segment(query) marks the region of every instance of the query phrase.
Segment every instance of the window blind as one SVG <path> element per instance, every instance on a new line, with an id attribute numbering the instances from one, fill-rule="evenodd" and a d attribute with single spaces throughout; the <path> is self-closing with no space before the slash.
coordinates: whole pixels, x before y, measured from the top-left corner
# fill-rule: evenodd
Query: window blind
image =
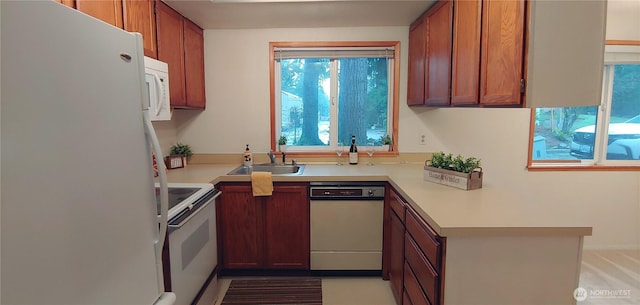
<path id="1" fill-rule="evenodd" d="M 275 60 L 302 58 L 381 58 L 394 59 L 394 47 L 337 47 L 317 48 L 319 47 L 307 48 L 302 47 L 300 48 L 275 48 L 274 50 Z"/>
<path id="2" fill-rule="evenodd" d="M 635 64 L 640 62 L 640 46 L 633 46 L 611 45 L 606 45 L 605 48 L 604 60 L 605 64 Z"/>

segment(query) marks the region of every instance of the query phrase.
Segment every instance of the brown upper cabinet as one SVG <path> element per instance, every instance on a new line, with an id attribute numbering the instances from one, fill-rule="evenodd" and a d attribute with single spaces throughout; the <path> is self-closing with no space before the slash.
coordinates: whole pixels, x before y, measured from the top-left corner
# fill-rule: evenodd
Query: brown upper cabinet
<path id="1" fill-rule="evenodd" d="M 158 60 L 162 61 L 167 63 L 169 68 L 170 90 L 170 98 L 172 106 L 185 105 L 184 70 L 184 47 L 182 43 L 184 39 L 183 32 L 183 17 L 178 13 L 167 5 L 162 2 L 157 2 L 156 13 L 157 32 L 158 54 Z"/>
<path id="2" fill-rule="evenodd" d="M 425 81 L 426 85 L 425 92 L 425 105 L 445 105 L 449 103 L 450 66 L 451 58 L 451 39 L 452 5 L 452 1 L 442 1 L 426 14 L 425 22 L 426 40 Z M 449 35 L 441 35 L 444 33 L 449 33 Z"/>
<path id="3" fill-rule="evenodd" d="M 481 38 L 481 23 L 482 5 L 481 1 L 459 1 L 454 6 L 453 39 L 452 62 L 451 103 L 453 105 L 477 104 L 478 101 L 479 91 L 480 52 Z"/>
<path id="4" fill-rule="evenodd" d="M 523 65 L 525 0 L 514 0 L 510 1 L 482 1 L 482 25 L 480 75 L 480 91 L 479 104 L 484 105 L 521 105 L 521 94 L 525 92 L 521 86 L 524 82 Z"/>
<path id="5" fill-rule="evenodd" d="M 154 8 L 156 0 L 62 0 L 56 0 L 68 6 L 74 7 L 80 11 L 120 28 L 130 32 L 138 32 L 142 34 L 143 40 L 144 55 L 153 58 L 157 58 L 156 29 Z"/>
<path id="6" fill-rule="evenodd" d="M 424 34 L 425 22 L 422 18 L 412 24 L 409 31 L 408 70 L 407 104 L 411 106 L 424 104 L 425 88 L 425 56 L 426 38 Z"/>
<path id="7" fill-rule="evenodd" d="M 186 98 L 187 106 L 200 109 L 204 109 L 206 105 L 204 75 L 204 45 L 203 30 L 193 22 L 185 20 L 184 25 L 185 79 Z"/>
<path id="8" fill-rule="evenodd" d="M 76 9 L 96 18 L 120 28 L 123 28 L 122 7 L 122 0 L 76 0 L 75 3 Z"/>
<path id="9" fill-rule="evenodd" d="M 56 0 L 56 2 L 60 3 L 72 8 L 75 8 L 75 0 Z"/>
<path id="10" fill-rule="evenodd" d="M 408 105 L 444 106 L 449 104 L 449 95 L 451 52 L 452 2 L 448 1 L 440 1 L 429 10 L 417 22 L 412 25 L 410 33 L 409 52 L 410 63 L 409 68 L 409 80 L 410 88 L 408 92 Z"/>
<path id="11" fill-rule="evenodd" d="M 606 1 L 544 1 L 442 0 L 434 5 L 412 24 L 409 35 L 409 68 L 407 105 L 442 106 L 556 107 L 598 105 L 600 101 L 604 47 Z M 447 20 L 445 11 L 452 12 L 452 17 Z"/>
<path id="12" fill-rule="evenodd" d="M 159 0 L 157 6 L 156 18 L 157 30 L 158 60 L 168 63 L 169 67 L 170 91 L 171 106 L 175 108 L 198 109 L 205 109 L 204 72 L 204 41 L 202 29 Z"/>
<path id="13" fill-rule="evenodd" d="M 138 32 L 142 34 L 143 38 L 144 55 L 153 58 L 157 58 L 156 29 L 155 15 L 154 11 L 155 5 L 155 0 L 122 0 L 123 7 L 122 11 L 124 26 L 124 30 L 131 32 Z"/>
<path id="14" fill-rule="evenodd" d="M 169 68 L 170 90 L 170 100 L 172 108 L 197 109 L 205 109 L 206 103 L 204 72 L 204 41 L 203 30 L 199 26 L 183 16 L 163 2 L 158 0 L 55 0 L 58 2 L 76 9 L 110 24 L 130 32 L 138 32 L 142 34 L 143 40 L 144 55 L 167 63 Z"/>
<path id="15" fill-rule="evenodd" d="M 424 96 L 423 103 L 417 103 L 417 99 L 410 100 L 408 105 L 442 106 L 457 105 L 519 105 L 521 101 L 520 85 L 523 77 L 524 12 L 525 8 L 523 0 L 513 1 L 447 1 L 439 1 L 416 22 L 424 22 L 423 39 L 417 43 L 424 43 Z M 409 85 L 416 85 L 419 81 L 412 81 L 409 73 Z M 421 33 L 412 33 L 409 37 L 417 37 Z"/>

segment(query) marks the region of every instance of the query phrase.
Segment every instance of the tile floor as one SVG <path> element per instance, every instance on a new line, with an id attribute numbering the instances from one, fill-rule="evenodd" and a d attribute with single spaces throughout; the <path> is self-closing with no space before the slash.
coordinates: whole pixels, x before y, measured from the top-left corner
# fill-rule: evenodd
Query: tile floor
<path id="1" fill-rule="evenodd" d="M 585 300 L 576 303 L 579 305 L 640 305 L 640 250 L 584 250 L 583 255 L 579 286 L 587 290 L 591 295 Z M 322 277 L 323 305 L 395 305 L 395 301 L 391 292 L 389 282 L 376 277 Z M 218 299 L 215 305 L 220 305 L 232 278 L 220 278 L 218 283 L 219 287 Z M 623 294 L 619 296 L 605 295 L 616 292 Z"/>

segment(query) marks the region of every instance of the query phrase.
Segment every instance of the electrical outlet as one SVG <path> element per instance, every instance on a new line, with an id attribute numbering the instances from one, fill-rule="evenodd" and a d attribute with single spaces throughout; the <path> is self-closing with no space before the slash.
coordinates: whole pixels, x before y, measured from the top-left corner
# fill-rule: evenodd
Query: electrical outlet
<path id="1" fill-rule="evenodd" d="M 421 134 L 419 140 L 419 145 L 426 145 L 426 136 L 425 134 Z"/>

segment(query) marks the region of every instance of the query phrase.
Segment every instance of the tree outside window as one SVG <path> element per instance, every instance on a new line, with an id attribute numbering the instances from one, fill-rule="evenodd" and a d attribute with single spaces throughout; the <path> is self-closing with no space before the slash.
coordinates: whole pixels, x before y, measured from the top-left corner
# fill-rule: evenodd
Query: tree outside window
<path id="1" fill-rule="evenodd" d="M 305 53 L 296 53 L 277 60 L 275 66 L 278 73 L 274 95 L 280 98 L 276 103 L 276 134 L 287 136 L 288 151 L 330 151 L 340 142 L 347 146 L 351 141 L 351 136 L 355 134 L 358 145 L 366 145 L 370 143 L 381 145 L 381 137 L 391 133 L 392 109 L 393 100 L 389 84 L 394 76 L 391 69 L 393 62 L 391 58 L 366 52 L 362 53 L 358 48 L 348 48 L 352 53 L 347 53 L 343 50 L 337 53 L 329 48 L 309 56 Z M 301 54 L 298 58 L 295 54 Z"/>

